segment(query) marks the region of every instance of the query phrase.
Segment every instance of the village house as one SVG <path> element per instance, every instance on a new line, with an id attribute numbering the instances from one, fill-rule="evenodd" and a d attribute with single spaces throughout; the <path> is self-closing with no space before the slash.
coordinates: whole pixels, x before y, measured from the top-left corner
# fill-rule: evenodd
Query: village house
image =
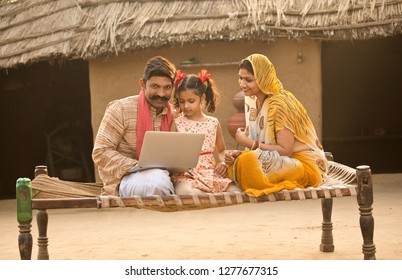
<path id="1" fill-rule="evenodd" d="M 0 170 L 0 198 L 15 196 L 15 180 L 20 177 L 32 177 L 35 165 L 47 164 L 50 175 L 64 179 L 91 182 L 97 180 L 96 168 L 91 161 L 92 143 L 107 104 L 115 99 L 139 93 L 139 83 L 145 63 L 152 56 L 161 55 L 169 59 L 182 71 L 198 73 L 204 67 L 211 73 L 222 92 L 222 99 L 215 114 L 221 121 L 227 148 L 236 148 L 236 144 L 229 132 L 228 126 L 239 112 L 233 104 L 233 98 L 239 98 L 238 65 L 241 59 L 253 53 L 266 54 L 276 67 L 277 73 L 285 88 L 295 94 L 308 110 L 326 149 L 334 153 L 335 159 L 353 167 L 359 164 L 369 164 L 374 172 L 402 172 L 402 165 L 392 158 L 402 158 L 402 78 L 402 1 L 394 0 L 229 0 L 30 0 L 26 1 L 0 1 L 0 118 L 2 157 L 3 164 Z"/>

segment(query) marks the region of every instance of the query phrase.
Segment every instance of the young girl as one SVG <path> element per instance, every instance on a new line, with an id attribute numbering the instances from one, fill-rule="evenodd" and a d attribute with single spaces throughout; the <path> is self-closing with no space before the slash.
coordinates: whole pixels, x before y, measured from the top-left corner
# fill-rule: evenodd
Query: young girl
<path id="1" fill-rule="evenodd" d="M 202 70 L 198 75 L 181 73 L 179 69 L 177 72 L 176 89 L 174 95 L 174 106 L 180 111 L 181 115 L 174 119 L 171 126 L 171 131 L 198 133 L 205 133 L 205 138 L 197 166 L 183 173 L 175 174 L 171 177 L 175 187 L 175 193 L 179 195 L 186 194 L 192 194 L 215 193 L 229 191 L 242 191 L 232 180 L 227 178 L 227 166 L 224 161 L 225 155 L 225 145 L 223 136 L 221 126 L 217 118 L 204 114 L 202 110 L 205 109 L 211 113 L 215 111 L 220 96 L 215 84 L 210 75 L 206 70 Z M 219 163 L 215 162 L 214 153 L 215 149 L 219 159 Z"/>

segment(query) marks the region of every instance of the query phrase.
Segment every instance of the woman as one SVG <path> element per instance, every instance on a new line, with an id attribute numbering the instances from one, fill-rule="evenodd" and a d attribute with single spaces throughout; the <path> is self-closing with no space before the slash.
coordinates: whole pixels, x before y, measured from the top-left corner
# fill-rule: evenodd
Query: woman
<path id="1" fill-rule="evenodd" d="M 237 143 L 245 147 L 245 151 L 228 151 L 225 156 L 225 162 L 229 165 L 228 174 L 230 178 L 240 185 L 247 194 L 256 197 L 269 194 L 285 189 L 289 189 L 309 187 L 316 187 L 325 180 L 328 168 L 328 164 L 321 144 L 318 138 L 314 127 L 303 105 L 297 100 L 293 94 L 285 90 L 277 76 L 273 65 L 266 56 L 259 54 L 254 54 L 249 56 L 241 62 L 239 72 L 239 83 L 245 97 L 246 128 L 238 128 L 235 137 Z"/>

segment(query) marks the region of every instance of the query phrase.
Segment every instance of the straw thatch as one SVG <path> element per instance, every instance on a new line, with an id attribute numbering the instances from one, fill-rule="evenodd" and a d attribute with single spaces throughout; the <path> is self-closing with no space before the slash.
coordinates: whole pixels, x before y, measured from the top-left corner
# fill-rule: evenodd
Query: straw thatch
<path id="1" fill-rule="evenodd" d="M 301 39 L 308 38 L 323 40 L 345 40 L 366 39 L 391 36 L 402 33 L 402 0 L 210 0 L 42 0 L 11 1 L 0 5 L 0 68 L 9 68 L 17 65 L 45 59 L 65 58 L 72 59 L 76 58 L 89 59 L 104 55 L 117 54 L 145 48 L 215 40 L 235 41 L 244 40 L 253 40 L 268 41 L 280 37 Z"/>

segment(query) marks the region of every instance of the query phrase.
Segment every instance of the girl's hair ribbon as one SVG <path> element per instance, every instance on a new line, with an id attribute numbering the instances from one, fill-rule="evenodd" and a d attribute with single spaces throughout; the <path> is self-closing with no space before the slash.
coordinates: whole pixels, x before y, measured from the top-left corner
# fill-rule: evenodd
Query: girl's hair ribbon
<path id="1" fill-rule="evenodd" d="M 208 73 L 206 69 L 202 69 L 201 72 L 198 73 L 198 76 L 202 83 L 204 83 L 204 82 L 212 77 L 210 73 Z"/>
<path id="2" fill-rule="evenodd" d="M 180 83 L 187 75 L 186 73 L 182 73 L 181 70 L 177 70 L 176 72 L 176 76 L 175 87 L 177 89 Z"/>

